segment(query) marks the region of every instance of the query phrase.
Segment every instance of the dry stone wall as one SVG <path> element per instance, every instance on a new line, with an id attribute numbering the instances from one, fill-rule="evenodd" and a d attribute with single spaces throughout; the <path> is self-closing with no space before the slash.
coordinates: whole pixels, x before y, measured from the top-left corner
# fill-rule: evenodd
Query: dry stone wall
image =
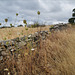
<path id="1" fill-rule="evenodd" d="M 69 26 L 66 24 L 60 23 L 62 24 L 57 24 L 52 26 L 52 27 L 49 28 L 52 33 L 53 30 L 56 31 L 65 29 Z"/>
<path id="2" fill-rule="evenodd" d="M 21 49 L 22 46 L 26 46 L 27 42 L 31 41 L 36 42 L 38 39 L 39 41 L 40 36 L 39 38 L 39 33 L 43 36 L 42 37 L 43 41 L 48 33 L 48 31 L 40 31 L 42 32 L 36 32 L 33 34 L 29 34 L 31 35 L 25 36 L 20 38 L 18 37 L 14 39 L 4 41 L 0 41 L 0 60 L 3 60 L 3 57 L 8 56 L 9 56 L 9 51 L 12 56 L 13 53 L 11 52 L 14 52 L 20 49 Z M 36 44 L 37 46 L 37 43 Z"/>
<path id="3" fill-rule="evenodd" d="M 9 54 L 12 55 L 14 54 L 12 53 L 22 48 L 22 46 L 26 46 L 27 44 L 27 42 L 32 41 L 32 42 L 36 42 L 36 46 L 37 46 L 37 42 L 35 41 L 38 41 L 40 37 L 39 34 L 41 35 L 43 41 L 46 37 L 47 34 L 48 36 L 49 32 L 47 31 L 39 31 L 41 32 L 36 32 L 33 34 L 27 35 L 29 36 L 24 36 L 20 38 L 19 37 L 9 40 L 4 41 L 0 41 L 0 61 L 2 61 L 4 57 L 9 56 Z M 51 30 L 57 31 L 58 30 L 62 30 L 63 28 L 67 28 L 68 27 L 67 24 L 57 24 L 59 25 L 54 25 L 54 26 L 49 28 L 51 33 L 53 31 Z"/>

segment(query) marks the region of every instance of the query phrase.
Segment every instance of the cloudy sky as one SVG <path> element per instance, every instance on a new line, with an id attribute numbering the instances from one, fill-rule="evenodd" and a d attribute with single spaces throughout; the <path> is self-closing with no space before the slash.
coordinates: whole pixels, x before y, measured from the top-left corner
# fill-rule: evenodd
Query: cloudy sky
<path id="1" fill-rule="evenodd" d="M 14 20 L 16 19 L 16 15 L 14 14 L 19 13 L 19 16 L 17 17 L 18 21 L 18 23 L 16 22 L 18 24 L 22 24 L 22 21 L 20 20 L 26 19 L 28 23 L 29 25 L 29 23 L 33 23 L 33 22 L 37 21 L 38 18 L 37 11 L 40 11 L 41 12 L 40 17 L 40 23 L 52 24 L 64 22 L 66 23 L 71 16 L 72 18 L 72 9 L 75 8 L 75 0 L 0 0 L 0 21 L 3 25 L 4 23 L 4 19 L 9 17 L 8 25 L 9 23 L 13 23 L 14 25 Z"/>

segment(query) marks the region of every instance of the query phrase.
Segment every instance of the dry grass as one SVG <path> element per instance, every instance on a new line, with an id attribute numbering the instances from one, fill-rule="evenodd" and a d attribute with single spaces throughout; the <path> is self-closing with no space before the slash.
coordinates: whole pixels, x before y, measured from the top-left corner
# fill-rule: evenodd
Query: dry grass
<path id="1" fill-rule="evenodd" d="M 41 41 L 43 40 L 41 40 L 39 44 L 40 44 L 40 47 L 35 49 L 35 51 L 31 51 L 29 45 L 30 45 L 29 43 L 27 47 L 22 47 L 22 49 L 19 56 L 17 56 L 19 57 L 15 59 L 14 55 L 9 58 L 13 58 L 10 60 L 6 60 L 8 61 L 4 62 L 4 66 L 0 66 L 1 67 L 0 71 L 1 71 L 0 73 L 1 75 L 7 72 L 2 71 L 5 69 L 3 68 L 8 68 L 8 72 L 12 74 L 10 75 L 75 75 L 75 29 L 73 28 L 69 28 L 69 29 L 61 31 L 60 33 L 60 31 L 52 33 L 48 36 L 47 36 L 46 40 Z"/>
<path id="2" fill-rule="evenodd" d="M 14 28 L 8 28 L 0 29 L 0 40 L 5 40 L 5 37 L 8 41 L 8 39 L 12 39 L 17 37 L 21 37 L 25 35 L 33 33 L 39 30 L 40 30 L 40 28 L 36 29 L 38 28 L 28 28 L 28 30 L 25 30 L 25 27 L 18 27 Z M 49 30 L 49 27 L 51 26 L 45 26 L 47 27 L 42 27 L 41 30 Z"/>
<path id="3" fill-rule="evenodd" d="M 21 53 L 17 59 L 14 58 L 14 55 L 9 58 L 13 58 L 10 60 L 6 60 L 8 61 L 4 62 L 4 66 L 1 66 L 1 74 L 3 74 L 7 72 L 3 71 L 4 68 L 8 68 L 9 71 L 8 72 L 12 74 L 10 75 L 39 75 L 37 74 L 42 75 L 75 75 L 75 59 L 74 61 L 75 57 L 75 32 L 74 28 L 69 28 L 69 29 L 61 31 L 52 33 L 48 36 L 47 35 L 47 39 L 43 41 L 41 39 L 40 44 L 41 47 L 38 48 L 33 51 L 30 50 L 29 46 L 28 44 L 27 48 L 23 47 L 20 53 Z"/>
<path id="4" fill-rule="evenodd" d="M 51 72 L 49 71 L 51 74 L 52 75 L 75 75 L 75 59 L 74 61 L 75 57 L 75 40 L 74 42 L 75 38 L 75 31 L 72 27 L 72 29 L 68 29 L 68 30 L 56 33 L 50 35 L 52 36 L 48 37 L 49 39 L 46 40 L 45 44 L 47 45 L 45 50 L 47 51 L 47 56 L 46 59 L 47 57 L 47 62 L 49 62 L 49 64 L 47 65 L 51 66 Z"/>

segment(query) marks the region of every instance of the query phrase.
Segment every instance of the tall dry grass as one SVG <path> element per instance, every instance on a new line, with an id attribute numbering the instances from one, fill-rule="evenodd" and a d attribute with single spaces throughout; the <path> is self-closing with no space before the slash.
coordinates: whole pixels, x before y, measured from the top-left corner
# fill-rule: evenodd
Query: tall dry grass
<path id="1" fill-rule="evenodd" d="M 6 59 L 5 57 L 6 61 L 4 59 L 3 66 L 1 64 L 0 69 L 1 67 L 0 71 L 0 74 L 3 75 L 4 75 L 5 72 L 5 75 L 7 75 L 7 73 L 10 73 L 10 75 L 75 75 L 75 29 L 73 28 L 69 28 L 65 30 L 64 30 L 60 32 L 60 31 L 52 33 L 51 34 L 47 36 L 46 40 L 42 40 L 40 39 L 39 45 L 41 46 L 34 49 L 36 50 L 32 51 L 31 52 L 30 45 L 29 43 L 26 47 L 22 47 L 22 51 L 21 49 L 20 53 L 16 59 L 14 55 L 10 57 L 8 58 L 10 59 Z M 9 69 L 6 71 L 4 71 L 5 68 Z"/>

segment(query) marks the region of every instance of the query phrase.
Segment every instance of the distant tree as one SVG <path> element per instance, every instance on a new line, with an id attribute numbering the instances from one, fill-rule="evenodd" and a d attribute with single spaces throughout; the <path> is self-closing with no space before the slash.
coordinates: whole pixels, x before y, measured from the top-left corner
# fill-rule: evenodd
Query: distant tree
<path id="1" fill-rule="evenodd" d="M 73 12 L 72 17 L 75 17 L 75 13 L 74 14 Z"/>
<path id="2" fill-rule="evenodd" d="M 75 17 L 75 8 L 71 11 L 73 11 L 72 17 Z"/>
<path id="3" fill-rule="evenodd" d="M 72 16 L 73 17 L 69 19 L 68 22 L 72 24 L 75 24 L 75 8 L 71 11 L 73 11 Z"/>
<path id="4" fill-rule="evenodd" d="M 73 12 L 75 12 L 75 8 L 74 7 Z"/>
<path id="5" fill-rule="evenodd" d="M 67 21 L 72 24 L 73 24 L 75 19 L 75 18 L 71 18 Z"/>

